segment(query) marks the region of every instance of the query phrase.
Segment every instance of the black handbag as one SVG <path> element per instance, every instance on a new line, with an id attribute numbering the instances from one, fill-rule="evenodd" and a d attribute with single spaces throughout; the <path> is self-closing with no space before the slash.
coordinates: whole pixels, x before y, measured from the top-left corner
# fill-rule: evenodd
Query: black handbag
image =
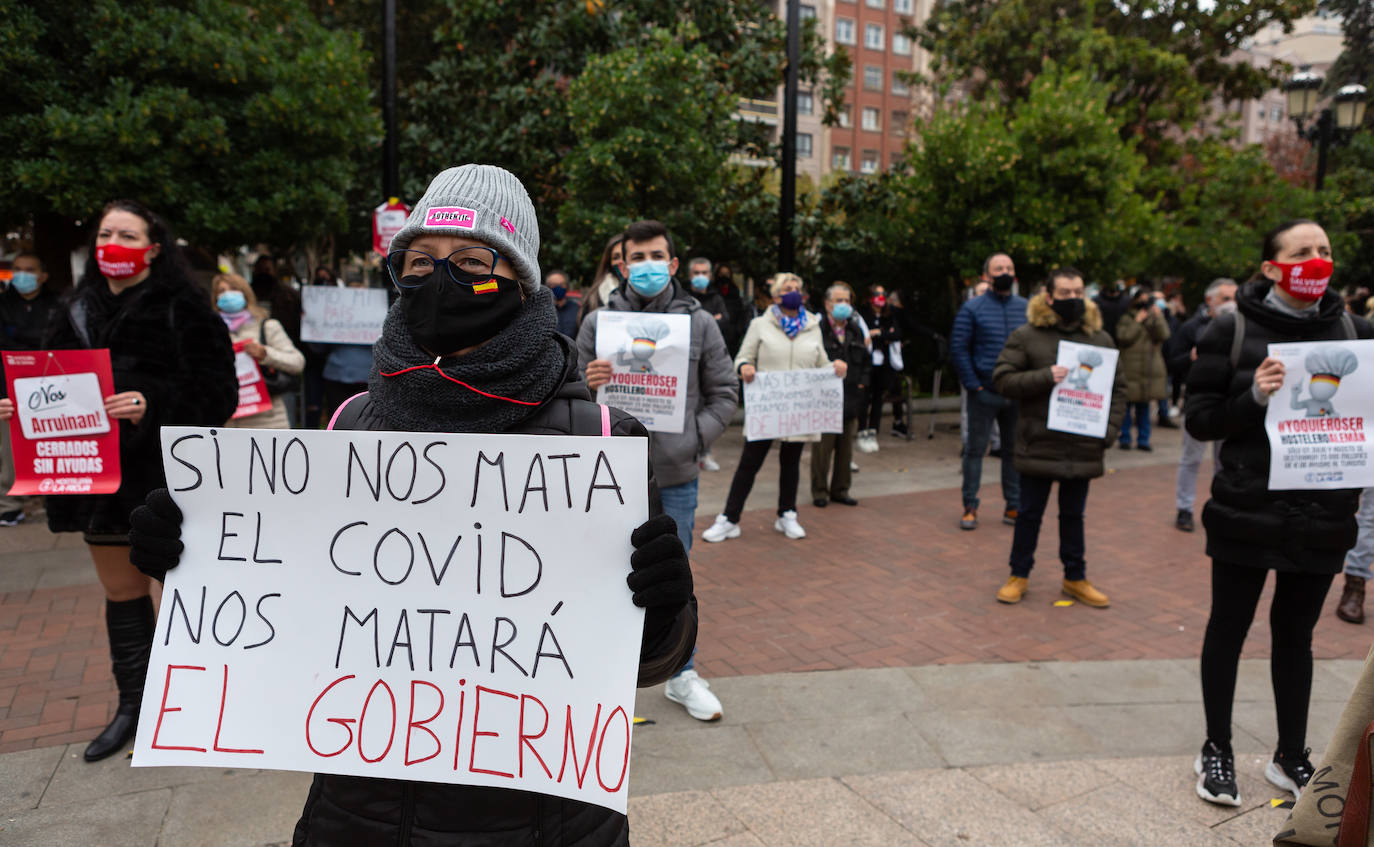
<path id="1" fill-rule="evenodd" d="M 270 396 L 276 396 L 280 394 L 292 392 L 298 389 L 298 377 L 264 365 L 260 365 L 263 381 Z M 260 322 L 259 343 L 266 347 L 265 332 L 266 319 Z"/>

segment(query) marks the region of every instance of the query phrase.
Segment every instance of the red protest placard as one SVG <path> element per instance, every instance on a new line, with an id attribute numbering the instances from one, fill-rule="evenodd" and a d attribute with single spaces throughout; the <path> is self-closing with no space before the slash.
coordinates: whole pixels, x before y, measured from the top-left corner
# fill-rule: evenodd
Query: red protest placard
<path id="1" fill-rule="evenodd" d="M 410 213 L 410 207 L 400 202 L 398 198 L 392 197 L 387 202 L 375 207 L 373 214 L 373 248 L 376 253 L 385 257 L 393 237 L 403 228 Z"/>
<path id="2" fill-rule="evenodd" d="M 235 362 L 239 388 L 239 405 L 231 418 L 239 418 L 254 415 L 271 409 L 272 401 L 258 364 L 245 350 L 248 341 L 234 342 Z"/>
<path id="3" fill-rule="evenodd" d="M 53 494 L 107 494 L 117 492 L 121 483 L 118 425 L 106 415 L 103 399 L 115 393 L 108 349 L 3 352 L 3 362 L 8 391 L 16 410 L 9 423 L 17 479 L 9 495 Z"/>

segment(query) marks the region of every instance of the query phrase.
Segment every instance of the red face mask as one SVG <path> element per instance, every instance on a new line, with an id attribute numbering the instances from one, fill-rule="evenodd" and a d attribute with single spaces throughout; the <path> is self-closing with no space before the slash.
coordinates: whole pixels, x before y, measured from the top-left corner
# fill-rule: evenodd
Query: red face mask
<path id="1" fill-rule="evenodd" d="M 102 274 L 109 279 L 122 280 L 137 276 L 149 267 L 147 256 L 152 247 L 132 248 L 116 244 L 107 244 L 96 247 L 97 264 Z"/>
<path id="2" fill-rule="evenodd" d="M 885 296 L 879 295 L 871 298 L 871 303 L 874 308 L 881 309 L 885 306 L 886 302 Z"/>
<path id="3" fill-rule="evenodd" d="M 1288 263 L 1270 262 L 1282 271 L 1283 276 L 1277 283 L 1280 289 L 1297 299 L 1312 302 L 1320 299 L 1326 290 L 1334 269 L 1333 262 L 1325 258 L 1315 257 L 1300 263 Z"/>

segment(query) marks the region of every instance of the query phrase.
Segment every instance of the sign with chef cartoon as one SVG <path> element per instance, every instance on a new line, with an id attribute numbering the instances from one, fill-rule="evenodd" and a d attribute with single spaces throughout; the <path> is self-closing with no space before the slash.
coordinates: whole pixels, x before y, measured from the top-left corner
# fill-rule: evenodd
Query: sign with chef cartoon
<path id="1" fill-rule="evenodd" d="M 602 309 L 597 311 L 596 356 L 612 363 L 612 379 L 598 390 L 597 401 L 623 410 L 633 415 L 650 431 L 681 433 L 684 428 L 690 361 L 691 317 L 685 314 L 623 312 Z"/>
<path id="2" fill-rule="evenodd" d="M 1370 456 L 1369 425 L 1374 419 L 1374 340 L 1270 344 L 1269 356 L 1283 361 L 1285 372 L 1283 387 L 1268 399 L 1265 423 L 1271 449 L 1269 484 L 1270 490 L 1364 488 L 1374 485 L 1374 463 Z"/>
<path id="3" fill-rule="evenodd" d="M 1095 438 L 1105 438 L 1108 422 L 1119 354 L 1117 350 L 1061 340 L 1057 352 L 1057 364 L 1068 369 L 1068 376 L 1054 388 L 1049 405 L 1047 429 Z"/>

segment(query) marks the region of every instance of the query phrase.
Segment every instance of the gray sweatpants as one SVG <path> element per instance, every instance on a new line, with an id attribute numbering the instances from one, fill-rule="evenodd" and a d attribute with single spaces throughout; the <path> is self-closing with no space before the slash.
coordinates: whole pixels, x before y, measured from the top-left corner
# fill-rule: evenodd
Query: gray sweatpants
<path id="1" fill-rule="evenodd" d="M 1366 579 L 1374 578 L 1374 571 L 1370 568 L 1374 560 L 1374 488 L 1366 488 L 1362 493 L 1360 506 L 1356 516 L 1358 527 L 1358 533 L 1355 545 L 1347 554 L 1344 569 L 1345 574 Z"/>
<path id="2" fill-rule="evenodd" d="M 1206 451 L 1208 442 L 1199 441 L 1193 438 L 1185 429 L 1182 434 L 1182 455 L 1177 469 L 1176 488 L 1176 509 L 1191 512 L 1195 503 L 1197 484 L 1200 467 Z M 1214 468 L 1219 462 L 1220 441 L 1211 442 Z"/>

